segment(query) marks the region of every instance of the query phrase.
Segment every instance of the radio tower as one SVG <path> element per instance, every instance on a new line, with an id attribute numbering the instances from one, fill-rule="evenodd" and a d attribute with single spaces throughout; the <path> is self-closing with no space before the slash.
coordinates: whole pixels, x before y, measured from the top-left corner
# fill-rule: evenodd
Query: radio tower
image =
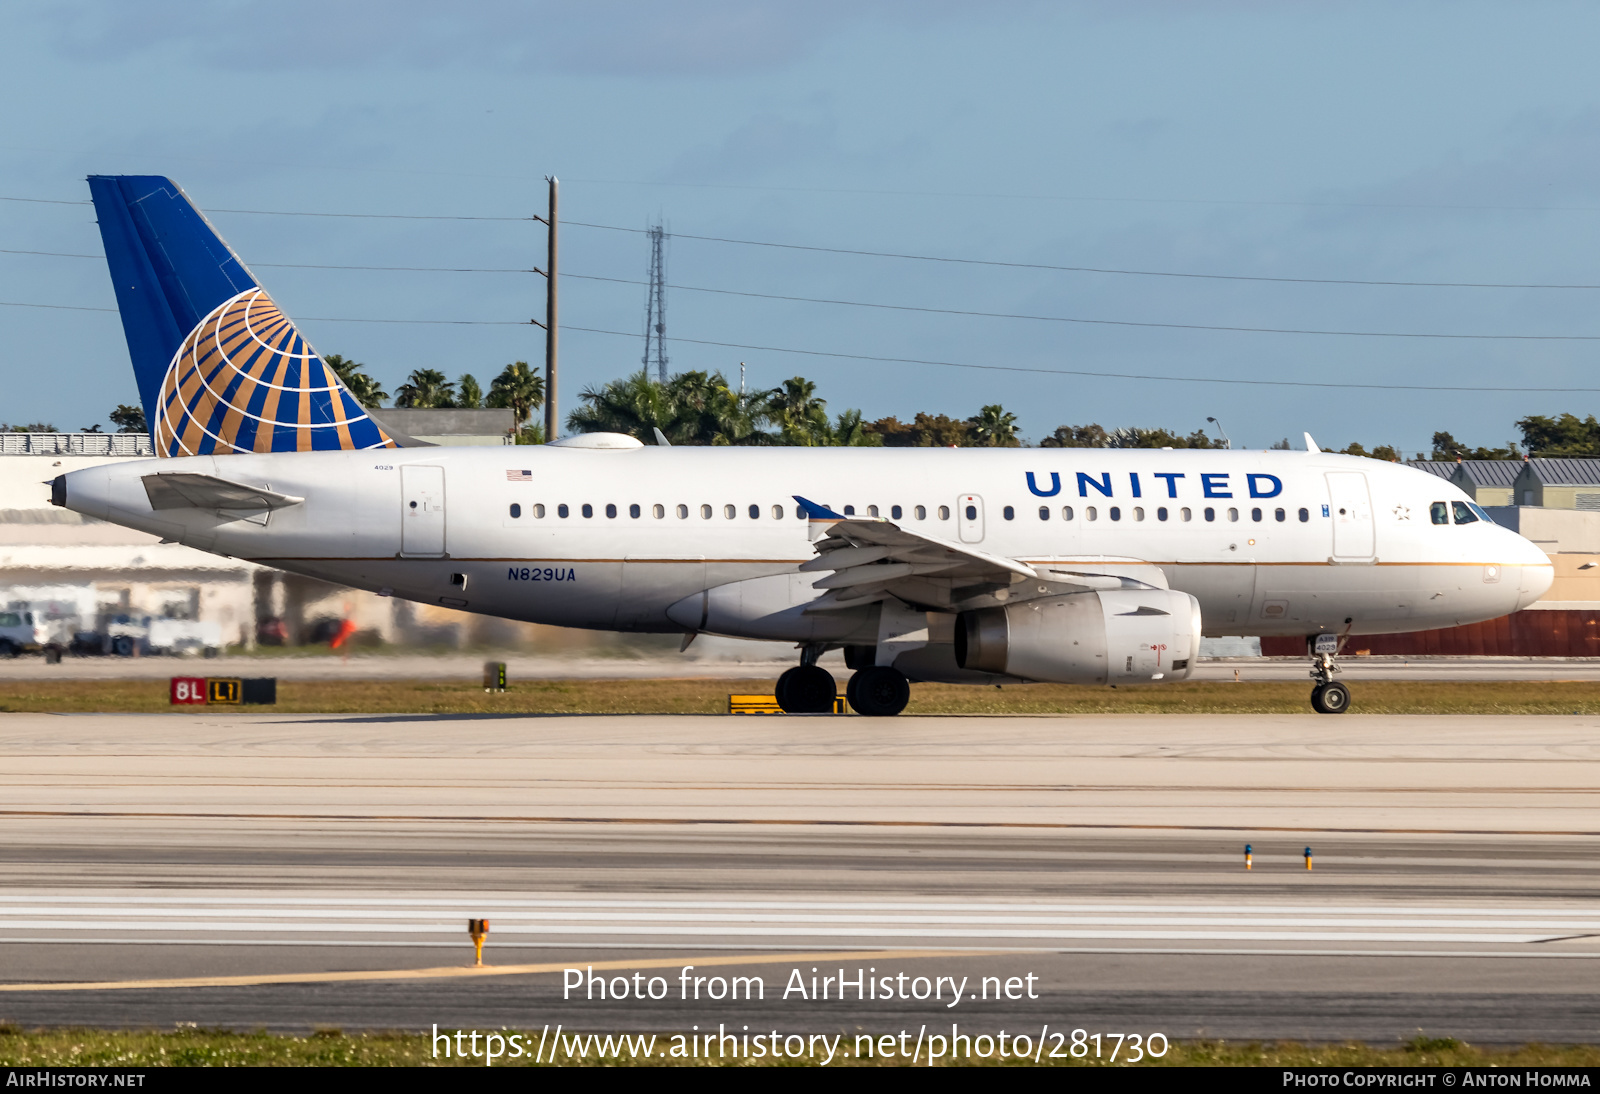
<path id="1" fill-rule="evenodd" d="M 648 370 L 652 363 L 652 345 L 654 353 L 653 359 L 660 383 L 666 383 L 668 377 L 667 368 L 668 361 L 664 347 L 665 316 L 664 251 L 664 228 L 660 223 L 647 229 L 651 244 L 650 277 L 645 328 L 645 348 L 643 364 Z"/>

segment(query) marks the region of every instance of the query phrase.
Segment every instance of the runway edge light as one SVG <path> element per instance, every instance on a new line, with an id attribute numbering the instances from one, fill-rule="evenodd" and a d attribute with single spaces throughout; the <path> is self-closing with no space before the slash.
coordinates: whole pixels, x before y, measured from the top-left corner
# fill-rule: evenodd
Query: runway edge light
<path id="1" fill-rule="evenodd" d="M 1304 850 L 1305 867 L 1308 872 L 1313 869 L 1313 856 L 1311 847 L 1307 846 Z"/>
<path id="2" fill-rule="evenodd" d="M 489 921 L 485 919 L 469 919 L 468 934 L 475 947 L 475 967 L 481 967 L 483 963 L 482 956 L 483 946 L 489 931 Z"/>
<path id="3" fill-rule="evenodd" d="M 1253 869 L 1253 849 L 1251 845 L 1247 844 L 1244 849 L 1244 862 L 1246 871 Z"/>

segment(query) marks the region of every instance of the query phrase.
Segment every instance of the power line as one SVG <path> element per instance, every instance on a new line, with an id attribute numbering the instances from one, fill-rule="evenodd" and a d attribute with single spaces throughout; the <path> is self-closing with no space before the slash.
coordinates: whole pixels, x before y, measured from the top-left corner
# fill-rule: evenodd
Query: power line
<path id="1" fill-rule="evenodd" d="M 848 353 L 678 337 L 674 340 L 692 344 L 848 360 L 909 364 L 1040 375 L 1071 376 L 1123 380 L 1331 389 L 1401 391 L 1509 393 L 1600 393 L 1600 387 L 1509 387 L 1402 385 L 1270 380 L 1122 373 L 1082 370 L 1050 369 Z M 447 325 L 504 325 L 527 326 L 529 321 L 504 320 L 498 321 L 432 320 L 304 316 L 303 321 L 394 324 Z M 0 301 L 0 306 L 115 313 L 118 309 L 111 308 Z M 637 339 L 638 333 L 565 325 L 564 329 Z"/>
<path id="2" fill-rule="evenodd" d="M 1125 380 L 1330 389 L 1486 393 L 1597 393 L 1600 388 L 1568 387 L 1539 388 L 1522 386 L 1510 387 L 1397 385 L 1269 380 L 1120 373 L 1079 370 L 1050 369 L 857 354 L 716 341 L 675 336 L 676 341 L 711 346 L 850 360 L 921 365 L 1042 375 L 1086 377 Z M 638 333 L 568 325 L 564 329 L 636 339 Z"/>
<path id="3" fill-rule="evenodd" d="M 674 284 L 669 287 L 679 290 L 752 298 L 922 313 L 1087 325 L 1250 333 L 1264 333 L 1374 338 L 1539 341 L 1600 341 L 1600 335 L 1451 334 L 1434 332 L 1390 332 L 1236 326 L 1104 319 L 1007 313 L 795 296 Z M 635 285 L 645 283 L 635 280 L 587 275 L 567 274 L 563 276 L 590 280 Z"/>
<path id="4" fill-rule="evenodd" d="M 541 272 L 533 269 L 509 268 L 473 268 L 313 264 L 301 263 L 275 263 L 253 262 L 249 265 L 265 268 L 288 268 L 368 271 L 439 272 L 464 273 L 506 273 L 529 274 Z M 99 255 L 0 248 L 0 253 L 90 259 L 104 261 L 103 255 Z"/>
<path id="5" fill-rule="evenodd" d="M 1180 205 L 1433 210 L 1468 211 L 1578 212 L 1600 212 L 1600 207 L 1580 207 L 1384 202 L 1301 201 L 1256 199 L 1210 199 L 1083 195 L 964 192 L 728 184 L 577 178 L 570 181 L 594 184 L 776 192 L 836 194 L 899 197 L 922 197 L 1048 201 L 1094 203 L 1167 204 Z"/>
<path id="6" fill-rule="evenodd" d="M 446 215 L 384 214 L 292 211 L 225 208 L 208 208 L 206 212 L 258 215 L 293 216 L 327 218 L 422 220 L 457 221 L 532 222 L 535 218 L 530 216 L 509 217 Z M 0 196 L 0 201 L 73 205 L 92 205 L 91 201 L 79 200 L 46 199 L 4 196 Z"/>
<path id="7" fill-rule="evenodd" d="M 504 325 L 527 326 L 531 320 L 461 320 L 364 318 L 342 317 L 301 316 L 304 321 L 423 325 Z M 0 301 L 0 306 L 34 308 L 57 310 L 73 310 L 108 313 L 116 313 L 120 309 L 100 307 L 63 305 L 23 302 Z"/>
<path id="8" fill-rule="evenodd" d="M 1348 279 L 1222 274 L 1045 264 L 842 248 L 679 233 L 674 232 L 676 238 L 759 247 L 963 265 L 1131 276 L 1299 284 L 1320 284 L 1387 287 L 1476 288 L 1499 289 L 1600 289 L 1600 283 L 1494 283 Z M 571 225 L 613 231 L 638 232 L 642 229 L 603 224 L 569 221 Z"/>
<path id="9" fill-rule="evenodd" d="M 1562 281 L 1411 281 L 1345 277 L 1271 277 L 1257 273 L 1197 273 L 1186 270 L 1146 270 L 1107 266 L 1060 266 L 1051 262 L 1012 262 L 1001 259 L 960 258 L 951 254 L 917 254 L 906 251 L 870 251 L 844 246 L 825 246 L 735 238 L 724 235 L 697 235 L 673 232 L 678 239 L 743 246 L 762 246 L 787 251 L 812 251 L 819 254 L 849 254 L 863 258 L 884 258 L 915 262 L 943 262 L 952 266 L 983 266 L 1017 270 L 1048 270 L 1060 273 L 1102 273 L 1116 277 L 1160 277 L 1207 281 L 1265 281 L 1274 285 L 1361 285 L 1385 288 L 1583 289 L 1600 289 L 1600 283 L 1566 283 Z M 253 216 L 319 216 L 323 218 L 374 219 L 378 221 L 480 221 L 511 222 L 534 221 L 530 216 L 423 216 L 401 213 L 304 213 L 292 210 L 218 210 L 210 213 L 241 213 Z M 646 234 L 651 230 L 583 221 L 566 221 L 571 227 Z M 66 202 L 52 198 L 0 197 L 0 202 L 33 202 L 45 205 L 90 205 L 90 202 Z M 303 266 L 298 269 L 415 269 L 434 272 L 431 267 Z M 438 272 L 487 273 L 502 270 L 438 270 Z M 1503 208 L 1502 206 L 1443 206 L 1439 208 Z M 1394 206 L 1398 208 L 1435 208 L 1431 206 Z M 273 266 L 267 262 L 253 262 L 252 266 Z M 505 270 L 522 274 L 527 270 Z"/>

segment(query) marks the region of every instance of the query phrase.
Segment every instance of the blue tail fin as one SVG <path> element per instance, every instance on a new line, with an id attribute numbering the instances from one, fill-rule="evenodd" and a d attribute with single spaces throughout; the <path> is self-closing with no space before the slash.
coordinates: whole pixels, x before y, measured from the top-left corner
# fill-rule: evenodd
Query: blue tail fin
<path id="1" fill-rule="evenodd" d="M 88 180 L 145 413 L 159 456 L 253 452 L 382 448 L 396 445 L 355 399 L 176 184 L 161 176 L 91 176 Z"/>

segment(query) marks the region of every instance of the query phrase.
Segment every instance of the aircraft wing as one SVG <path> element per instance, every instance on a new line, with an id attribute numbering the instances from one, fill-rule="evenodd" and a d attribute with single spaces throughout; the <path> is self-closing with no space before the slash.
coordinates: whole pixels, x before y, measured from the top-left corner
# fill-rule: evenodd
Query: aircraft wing
<path id="1" fill-rule="evenodd" d="M 798 567 L 802 571 L 822 574 L 812 587 L 827 591 L 806 609 L 810 611 L 838 609 L 893 597 L 936 610 L 948 610 L 964 602 L 992 596 L 995 592 L 1027 580 L 1047 582 L 1051 591 L 1066 592 L 1089 589 L 1166 587 L 1158 568 L 1144 564 L 1104 566 L 1079 562 L 1037 566 L 910 530 L 886 519 L 844 516 L 798 496 L 796 500 L 807 513 L 817 556 Z"/>
<path id="2" fill-rule="evenodd" d="M 142 476 L 142 481 L 153 510 L 165 510 L 186 508 L 232 510 L 256 512 L 279 509 L 303 503 L 303 498 L 200 473 L 157 473 Z"/>

